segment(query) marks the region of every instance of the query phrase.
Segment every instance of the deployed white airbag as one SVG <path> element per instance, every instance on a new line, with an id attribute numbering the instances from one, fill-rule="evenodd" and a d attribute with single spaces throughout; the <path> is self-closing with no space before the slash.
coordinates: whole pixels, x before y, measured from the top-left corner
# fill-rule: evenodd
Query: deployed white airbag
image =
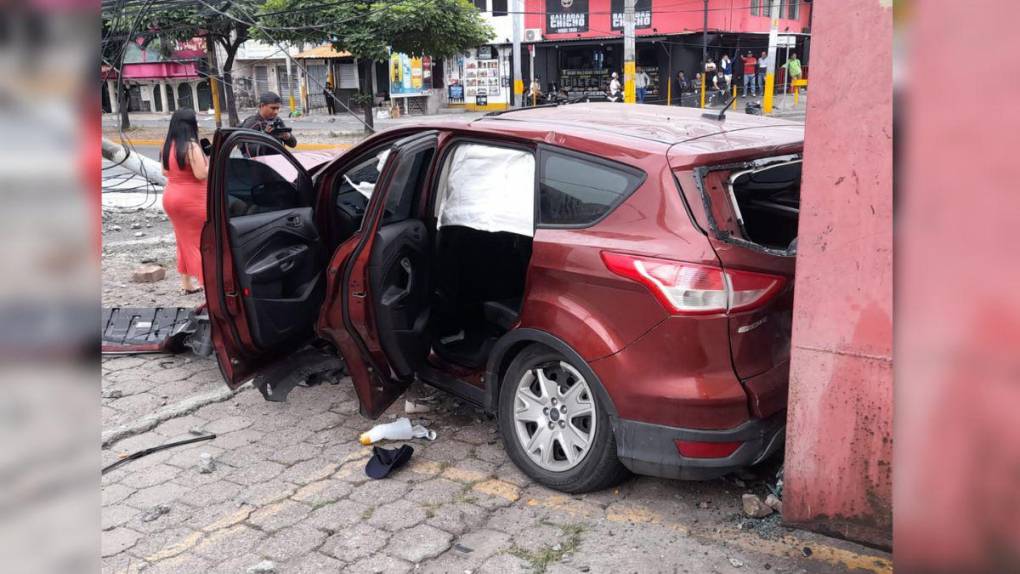
<path id="1" fill-rule="evenodd" d="M 444 167 L 438 191 L 437 212 L 439 227 L 455 225 L 490 232 L 507 232 L 532 237 L 534 232 L 535 160 L 532 153 L 520 150 L 476 144 L 460 144 L 454 151 L 451 158 Z"/>

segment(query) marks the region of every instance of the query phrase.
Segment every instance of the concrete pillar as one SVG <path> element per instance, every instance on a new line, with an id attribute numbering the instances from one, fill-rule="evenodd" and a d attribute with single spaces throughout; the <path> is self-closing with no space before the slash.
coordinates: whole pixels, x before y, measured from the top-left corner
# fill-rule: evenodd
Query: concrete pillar
<path id="1" fill-rule="evenodd" d="M 192 92 L 192 98 L 193 108 L 196 112 L 200 112 L 199 100 L 197 88 L 198 82 L 195 82 L 189 82 L 188 86 L 189 85 Z"/>
<path id="2" fill-rule="evenodd" d="M 812 4 L 815 11 L 799 229 L 783 507 L 784 521 L 801 527 L 889 548 L 892 541 L 893 375 L 893 235 L 892 90 L 875 90 L 866 98 L 846 97 L 864 85 L 892 86 L 892 3 L 869 0 L 848 0 L 836 3 L 823 2 Z"/>
<path id="3" fill-rule="evenodd" d="M 174 106 L 171 106 L 170 101 L 171 97 L 168 90 L 168 83 L 164 82 L 160 84 L 160 89 L 162 90 L 164 106 L 164 111 L 168 113 L 171 108 L 176 109 L 176 102 L 173 102 Z"/>

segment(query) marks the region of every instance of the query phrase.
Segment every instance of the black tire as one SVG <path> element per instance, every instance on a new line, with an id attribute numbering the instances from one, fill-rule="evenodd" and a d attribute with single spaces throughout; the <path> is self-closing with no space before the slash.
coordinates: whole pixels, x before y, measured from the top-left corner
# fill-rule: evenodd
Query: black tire
<path id="1" fill-rule="evenodd" d="M 585 365 L 579 365 L 546 346 L 535 344 L 526 348 L 514 358 L 501 382 L 499 393 L 498 410 L 499 427 L 504 446 L 511 460 L 530 477 L 544 486 L 567 493 L 581 493 L 599 490 L 618 484 L 630 474 L 617 457 L 617 447 L 609 415 L 599 397 L 600 383 Z M 545 469 L 531 460 L 520 443 L 515 430 L 513 414 L 516 389 L 522 377 L 530 370 L 541 364 L 564 361 L 582 373 L 590 373 L 584 377 L 593 392 L 592 397 L 596 414 L 595 437 L 589 450 L 579 464 L 567 470 L 558 472 Z"/>

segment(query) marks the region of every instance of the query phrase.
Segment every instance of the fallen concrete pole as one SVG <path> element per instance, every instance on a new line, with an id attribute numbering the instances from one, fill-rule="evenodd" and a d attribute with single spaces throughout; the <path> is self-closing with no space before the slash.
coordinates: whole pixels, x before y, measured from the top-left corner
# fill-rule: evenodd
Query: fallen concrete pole
<path id="1" fill-rule="evenodd" d="M 162 166 L 160 162 L 149 158 L 139 153 L 135 153 L 125 146 L 114 142 L 106 138 L 102 138 L 102 154 L 103 158 L 115 163 L 128 170 L 141 176 L 154 185 L 166 186 L 166 178 L 162 172 Z"/>

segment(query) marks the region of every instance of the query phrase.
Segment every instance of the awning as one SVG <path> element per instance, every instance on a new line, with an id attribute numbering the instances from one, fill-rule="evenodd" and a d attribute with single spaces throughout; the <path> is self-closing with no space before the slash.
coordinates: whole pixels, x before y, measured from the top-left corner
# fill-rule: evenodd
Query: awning
<path id="1" fill-rule="evenodd" d="M 344 51 L 336 51 L 332 45 L 322 45 L 302 52 L 293 57 L 297 59 L 323 59 L 346 58 L 352 57 L 351 53 Z"/>

